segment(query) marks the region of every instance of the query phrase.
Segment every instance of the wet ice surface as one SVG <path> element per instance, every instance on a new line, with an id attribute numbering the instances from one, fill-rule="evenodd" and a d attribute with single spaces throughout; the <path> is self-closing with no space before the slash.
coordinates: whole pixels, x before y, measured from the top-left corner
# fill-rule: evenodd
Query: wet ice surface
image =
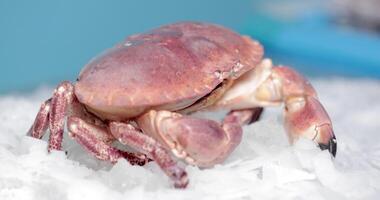
<path id="1" fill-rule="evenodd" d="M 261 121 L 244 128 L 245 132 L 242 143 L 233 153 L 226 162 L 211 169 L 201 170 L 191 166 L 186 167 L 191 182 L 187 190 L 176 190 L 171 187 L 171 183 L 155 164 L 151 163 L 144 167 L 132 166 L 122 159 L 114 166 L 107 163 L 98 161 L 84 152 L 79 145 L 66 138 L 64 147 L 68 155 L 63 152 L 46 153 L 46 141 L 33 139 L 25 136 L 42 100 L 47 98 L 52 90 L 44 88 L 28 95 L 10 95 L 0 97 L 0 200 L 13 199 L 63 200 L 84 199 L 205 199 L 380 199 L 380 193 L 380 82 L 368 80 L 348 80 L 336 78 L 328 80 L 316 80 L 312 81 L 320 95 L 320 99 L 331 115 L 338 141 L 338 152 L 336 160 L 332 160 L 326 151 L 322 152 L 309 141 L 301 140 L 293 146 L 289 145 L 282 127 L 281 109 L 273 108 L 267 109 Z"/>

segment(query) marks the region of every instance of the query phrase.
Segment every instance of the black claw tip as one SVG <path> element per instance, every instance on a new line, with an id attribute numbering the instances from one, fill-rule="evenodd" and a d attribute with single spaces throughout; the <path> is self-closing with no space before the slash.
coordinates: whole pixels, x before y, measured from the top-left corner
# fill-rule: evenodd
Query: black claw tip
<path id="1" fill-rule="evenodd" d="M 328 144 L 319 144 L 320 149 L 322 150 L 326 150 L 326 149 L 330 152 L 333 157 L 337 156 L 336 155 L 337 149 L 337 143 L 336 138 L 334 135 L 330 140 Z"/>

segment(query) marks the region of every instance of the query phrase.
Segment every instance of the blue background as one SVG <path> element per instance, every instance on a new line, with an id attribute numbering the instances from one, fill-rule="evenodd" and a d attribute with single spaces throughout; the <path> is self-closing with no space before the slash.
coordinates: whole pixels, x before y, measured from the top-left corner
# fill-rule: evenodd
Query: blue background
<path id="1" fill-rule="evenodd" d="M 206 21 L 225 25 L 238 30 L 242 23 L 242 19 L 246 19 L 250 10 L 250 1 L 244 0 L 238 2 L 230 1 L 207 0 L 179 1 L 174 0 L 166 1 L 153 1 L 141 0 L 137 1 L 107 0 L 36 0 L 30 1 L 8 0 L 0 0 L 0 65 L 1 69 L 0 84 L 0 93 L 16 90 L 29 90 L 41 84 L 56 84 L 62 80 L 74 80 L 84 64 L 95 55 L 131 34 L 145 31 L 163 24 L 186 20 Z"/>

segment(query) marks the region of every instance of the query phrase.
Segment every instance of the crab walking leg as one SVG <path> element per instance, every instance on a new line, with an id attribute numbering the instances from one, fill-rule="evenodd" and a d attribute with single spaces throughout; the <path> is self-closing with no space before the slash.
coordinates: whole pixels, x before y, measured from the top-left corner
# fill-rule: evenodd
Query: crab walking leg
<path id="1" fill-rule="evenodd" d="M 182 167 L 178 166 L 176 162 L 162 145 L 152 138 L 138 131 L 136 128 L 129 124 L 120 122 L 110 122 L 110 128 L 111 132 L 120 142 L 133 148 L 147 155 L 155 161 L 160 167 L 174 182 L 174 186 L 177 188 L 185 188 L 188 184 L 188 179 L 186 171 Z"/>
<path id="2" fill-rule="evenodd" d="M 234 116 L 231 114 L 225 119 L 223 124 L 221 124 L 212 120 L 195 118 L 168 111 L 159 111 L 151 110 L 151 111 L 138 118 L 137 123 L 142 130 L 154 138 L 162 144 L 164 144 L 167 149 L 171 150 L 174 155 L 190 164 L 202 167 L 210 167 L 225 160 L 225 159 L 235 148 L 241 141 L 242 134 L 241 121 L 243 121 L 240 116 Z"/>
<path id="3" fill-rule="evenodd" d="M 251 113 L 250 121 L 246 122 L 246 124 L 251 124 L 259 120 L 262 114 L 264 109 L 262 108 L 264 107 L 257 107 L 249 110 Z M 244 123 L 243 125 L 245 125 Z"/>
<path id="4" fill-rule="evenodd" d="M 80 144 L 95 157 L 101 160 L 108 161 L 112 163 L 116 163 L 119 158 L 124 158 L 128 160 L 132 165 L 136 165 L 136 164 L 141 166 L 145 164 L 149 161 L 147 157 L 143 154 L 124 152 L 111 146 L 109 141 L 103 139 L 109 135 L 106 129 L 97 126 L 89 123 L 77 117 L 70 116 L 72 117 L 68 117 L 67 123 L 70 137 L 74 139 Z"/>
<path id="5" fill-rule="evenodd" d="M 51 106 L 49 114 L 49 127 L 50 131 L 49 144 L 48 150 L 61 150 L 63 134 L 64 130 L 64 122 L 66 114 L 68 107 L 72 102 L 74 98 L 74 89 L 72 84 L 67 81 L 63 81 L 65 82 L 60 83 L 54 91 L 53 96 L 51 100 Z"/>
<path id="6" fill-rule="evenodd" d="M 49 117 L 49 113 L 51 105 L 51 99 L 49 99 L 42 103 L 40 108 L 35 119 L 35 120 L 28 133 L 29 136 L 39 139 L 41 139 L 45 133 L 47 129 L 48 125 Z"/>
<path id="7" fill-rule="evenodd" d="M 222 129 L 224 130 L 224 134 L 228 137 L 229 142 L 226 146 L 226 151 L 222 154 L 218 160 L 218 162 L 220 162 L 224 160 L 236 147 L 240 142 L 241 141 L 242 133 L 242 126 L 256 122 L 260 117 L 263 110 L 262 106 L 257 108 L 249 109 L 233 110 L 229 112 L 223 120 L 222 125 Z"/>
<path id="8" fill-rule="evenodd" d="M 256 108 L 248 109 L 234 110 L 230 111 L 226 116 L 223 123 L 232 122 L 238 123 L 241 126 L 251 124 L 259 120 L 263 111 L 263 109 L 262 107 L 258 107 Z"/>
<path id="9" fill-rule="evenodd" d="M 110 146 L 111 142 L 115 139 L 112 135 L 105 130 L 106 125 L 94 116 L 86 112 L 82 105 L 78 102 L 73 93 L 73 85 L 66 81 L 60 84 L 55 90 L 52 98 L 44 102 L 41 106 L 34 123 L 27 134 L 35 138 L 41 138 L 46 131 L 48 124 L 50 129 L 49 148 L 48 150 L 60 150 L 63 136 L 64 122 L 66 115 L 70 115 L 68 122 L 68 127 L 70 131 L 70 135 L 98 158 L 102 160 L 108 160 L 112 162 L 116 162 L 118 158 L 123 157 L 133 164 L 143 165 L 150 160 L 145 155 L 126 152 L 124 152 Z"/>
<path id="10" fill-rule="evenodd" d="M 69 116 L 67 121 L 67 125 L 69 130 L 69 135 L 73 138 L 77 140 L 83 147 L 96 157 L 101 160 L 106 160 L 115 163 L 118 158 L 123 157 L 128 160 L 130 164 L 143 166 L 144 165 L 151 160 L 145 155 L 137 153 L 132 153 L 124 151 L 119 150 L 111 146 L 112 143 L 115 139 L 112 134 L 108 130 L 108 125 L 87 111 L 82 105 L 75 97 L 70 106 L 70 111 Z"/>

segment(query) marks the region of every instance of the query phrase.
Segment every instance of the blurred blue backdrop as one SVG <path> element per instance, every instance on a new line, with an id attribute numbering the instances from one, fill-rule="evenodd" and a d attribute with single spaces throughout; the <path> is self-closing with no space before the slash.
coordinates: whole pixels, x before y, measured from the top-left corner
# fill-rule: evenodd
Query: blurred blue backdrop
<path id="1" fill-rule="evenodd" d="M 281 1 L 272 1 L 272 8 L 261 1 L 245 0 L 233 1 L 205 0 L 180 1 L 176 0 L 158 1 L 137 0 L 133 1 L 117 0 L 112 1 L 100 0 L 96 1 L 90 0 L 36 0 L 32 1 L 10 0 L 0 0 L 0 94 L 12 91 L 23 91 L 32 89 L 42 84 L 49 84 L 54 85 L 63 80 L 74 80 L 84 64 L 95 55 L 131 34 L 145 31 L 163 24 L 187 20 L 203 21 L 221 24 L 241 33 L 248 34 L 257 38 L 265 45 L 267 55 L 272 56 L 276 59 L 275 63 L 293 64 L 298 69 L 308 74 L 357 75 L 379 78 L 380 74 L 379 60 L 380 42 L 378 35 L 369 34 L 355 31 L 342 31 L 328 25 L 327 13 L 321 12 L 319 5 L 311 4 L 306 5 L 310 9 L 305 12 L 305 7 L 298 8 L 303 13 L 298 13 L 287 7 L 282 7 L 282 14 L 274 5 L 279 5 Z M 346 60 L 347 56 L 353 58 L 353 62 Z M 292 1 L 298 4 L 302 1 Z M 318 12 L 309 12 L 311 9 Z M 338 39 L 336 46 L 334 42 Z"/>
<path id="2" fill-rule="evenodd" d="M 163 24 L 184 20 L 194 20 L 218 23 L 236 29 L 241 25 L 242 19 L 246 19 L 249 13 L 250 1 L 242 0 L 238 4 L 231 1 L 221 2 L 217 0 L 205 1 L 201 0 L 189 1 L 159 1 L 137 0 L 133 1 L 117 0 L 112 1 L 104 0 L 84 0 L 80 1 L 74 0 L 35 0 L 31 1 L 9 0 L 0 0 L 0 65 L 1 69 L 0 84 L 0 92 L 23 89 L 30 89 L 40 84 L 56 84 L 63 79 L 74 80 L 82 67 L 89 59 L 123 39 L 128 35 L 148 30 Z"/>

